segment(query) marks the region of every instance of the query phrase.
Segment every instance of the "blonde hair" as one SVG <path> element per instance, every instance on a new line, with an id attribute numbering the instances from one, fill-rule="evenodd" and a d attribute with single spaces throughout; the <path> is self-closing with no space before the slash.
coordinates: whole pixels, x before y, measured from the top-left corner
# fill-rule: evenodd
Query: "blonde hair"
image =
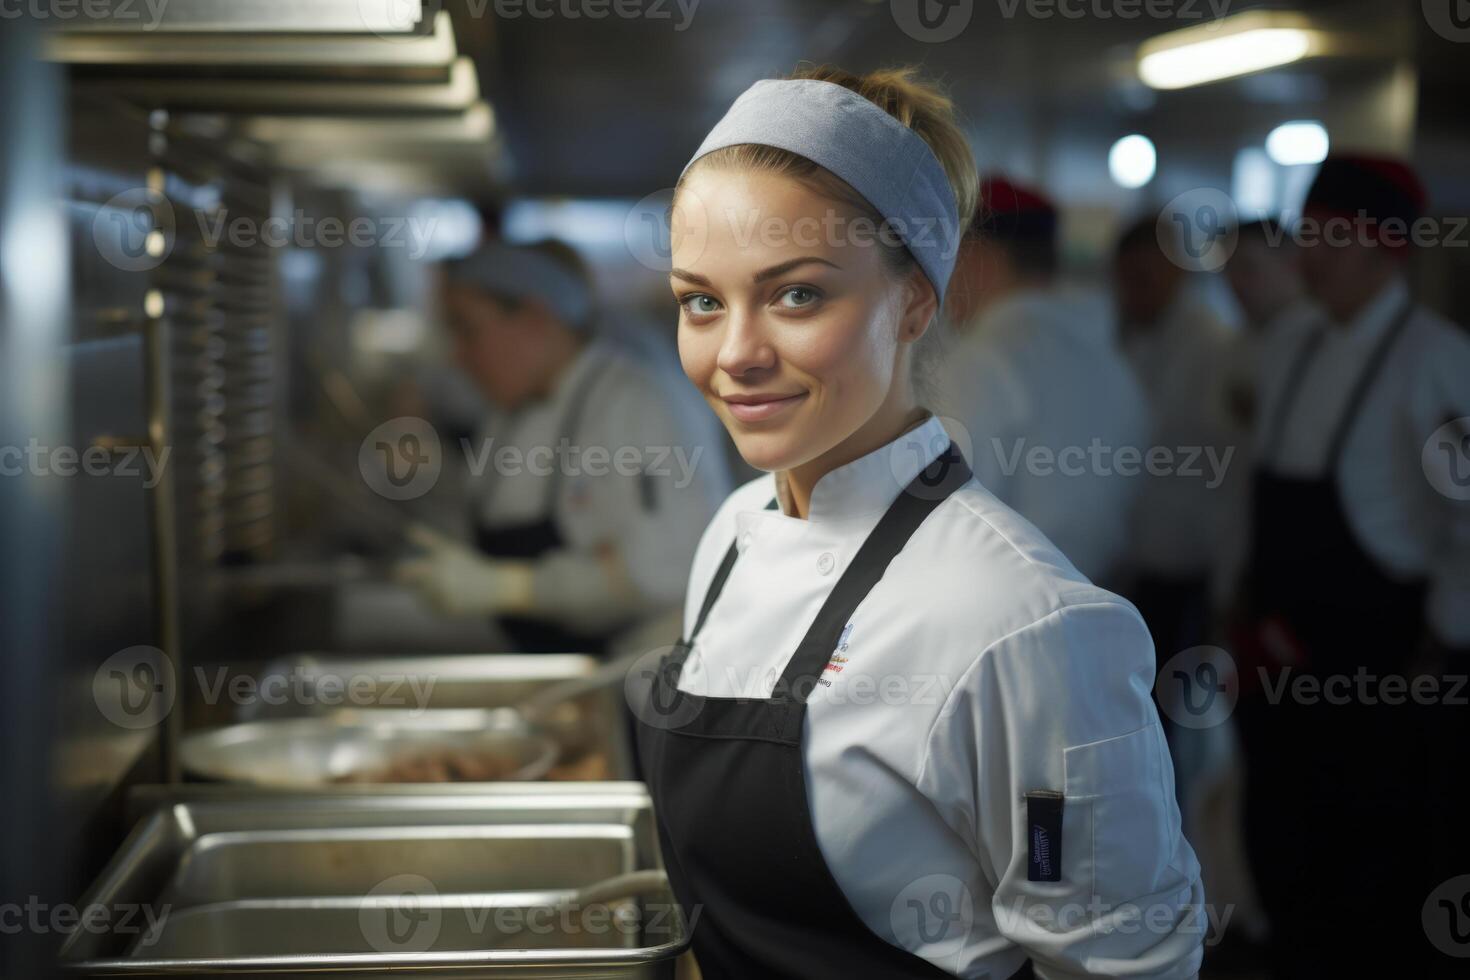
<path id="1" fill-rule="evenodd" d="M 966 226 L 976 207 L 979 191 L 975 160 L 957 120 L 952 100 L 934 83 L 920 78 L 914 66 L 893 67 L 859 75 L 825 64 L 799 68 L 787 78 L 824 81 L 842 85 L 872 102 L 924 139 L 943 168 L 954 193 L 961 228 Z M 885 219 L 851 185 L 816 163 L 789 151 L 762 144 L 741 144 L 710 152 L 686 172 L 675 189 L 676 196 L 689 175 L 702 166 L 769 173 L 794 179 L 820 195 L 849 204 L 876 227 L 884 227 Z M 942 356 L 945 331 L 933 322 L 913 350 L 913 382 L 921 400 L 931 400 L 932 369 Z M 897 280 L 909 276 L 918 264 L 910 251 L 889 234 L 877 237 L 887 272 Z M 948 284 L 936 284 L 936 292 Z"/>

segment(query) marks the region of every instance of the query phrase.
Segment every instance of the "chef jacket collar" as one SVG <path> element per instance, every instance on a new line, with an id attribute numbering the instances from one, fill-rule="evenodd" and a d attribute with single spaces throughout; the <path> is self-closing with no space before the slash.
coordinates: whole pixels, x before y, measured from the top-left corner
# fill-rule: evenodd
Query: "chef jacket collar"
<path id="1" fill-rule="evenodd" d="M 1342 331 L 1356 343 L 1370 343 L 1382 334 L 1390 325 L 1409 298 L 1408 286 L 1403 278 L 1396 276 L 1355 316 L 1346 324 L 1336 323 L 1334 327 Z"/>
<path id="2" fill-rule="evenodd" d="M 829 471 L 818 480 L 812 491 L 807 518 L 810 523 L 832 522 L 881 514 L 907 485 L 949 445 L 951 439 L 939 418 L 931 414 L 925 420 L 878 449 Z M 767 515 L 777 519 L 800 520 L 785 513 L 784 471 L 773 475 L 773 490 L 783 502 L 781 510 L 752 512 L 756 515 Z"/>

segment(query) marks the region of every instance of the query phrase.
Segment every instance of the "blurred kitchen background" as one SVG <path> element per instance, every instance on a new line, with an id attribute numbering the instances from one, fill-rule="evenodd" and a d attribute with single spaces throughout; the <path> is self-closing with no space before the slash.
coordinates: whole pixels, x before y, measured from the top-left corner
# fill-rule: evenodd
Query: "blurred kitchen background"
<path id="1" fill-rule="evenodd" d="M 953 93 L 981 169 L 1045 188 L 1061 209 L 1063 274 L 1107 314 L 1110 253 L 1121 229 L 1184 195 L 1212 192 L 1245 219 L 1296 210 L 1328 145 L 1411 158 L 1426 182 L 1434 216 L 1470 213 L 1470 23 L 1452 0 L 1202 0 L 1170 4 L 961 2 L 926 20 L 904 0 L 714 0 L 628 4 L 372 0 L 99 0 L 94 5 L 32 0 L 0 6 L 0 446 L 101 448 L 115 465 L 106 477 L 30 471 L 0 479 L 0 715 L 3 893 L 75 902 L 118 850 L 133 814 L 132 788 L 184 779 L 181 745 L 191 732 L 245 720 L 195 678 L 255 676 L 321 651 L 362 658 L 479 653 L 507 647 L 480 623 L 437 621 L 379 573 L 398 554 L 397 525 L 408 518 L 443 525 L 465 508 L 454 445 L 477 422 L 477 395 L 452 368 L 436 302 L 435 263 L 468 253 L 483 236 L 571 243 L 592 269 L 607 329 L 637 336 L 672 364 L 675 310 L 667 285 L 664 210 L 672 183 L 702 136 L 743 88 L 811 60 L 857 70 L 916 63 Z M 442 473 L 430 490 L 402 501 L 375 491 L 369 435 L 402 418 L 428 419 L 443 440 Z M 1257 65 L 1199 56 L 1143 71 L 1142 55 L 1252 28 L 1302 31 L 1310 43 Z M 1412 271 L 1421 299 L 1456 323 L 1470 323 L 1470 248 L 1421 248 Z M 32 930 L 4 936 L 0 972 L 13 978 L 46 974 L 64 935 Z M 118 723 L 96 693 L 115 669 L 167 696 L 165 709 Z M 1201 272 L 1191 286 L 1228 324 L 1244 322 L 1219 274 Z M 1206 960 L 1206 976 L 1251 975 L 1249 955 Z M 738 481 L 751 473 L 721 444 Z M 1236 938 L 1249 950 L 1249 915 Z"/>

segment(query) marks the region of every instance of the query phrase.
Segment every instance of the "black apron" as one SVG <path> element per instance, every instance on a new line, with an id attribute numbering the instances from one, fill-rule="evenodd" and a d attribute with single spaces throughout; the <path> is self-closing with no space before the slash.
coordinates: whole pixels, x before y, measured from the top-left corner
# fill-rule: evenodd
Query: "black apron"
<path id="1" fill-rule="evenodd" d="M 1253 485 L 1253 524 L 1246 593 L 1251 620 L 1242 645 L 1241 699 L 1236 713 L 1245 755 L 1244 837 L 1257 890 L 1273 928 L 1272 963 L 1282 977 L 1336 977 L 1360 970 L 1404 970 L 1417 948 L 1427 947 L 1419 921 L 1425 863 L 1414 856 L 1428 827 L 1416 814 L 1427 787 L 1420 709 L 1413 705 L 1370 704 L 1339 679 L 1304 698 L 1291 693 L 1296 677 L 1318 683 L 1365 673 L 1379 678 L 1404 672 L 1422 636 L 1426 583 L 1391 579 L 1359 544 L 1343 507 L 1337 472 L 1346 441 L 1368 392 L 1412 314 L 1412 303 L 1401 311 L 1379 341 L 1357 379 L 1330 442 L 1324 469 L 1316 479 L 1281 476 L 1264 468 L 1275 452 L 1305 372 L 1325 334 L 1308 337 L 1290 370 Z"/>
<path id="2" fill-rule="evenodd" d="M 534 560 L 566 545 L 555 516 L 562 480 L 560 462 L 553 464 L 552 472 L 544 477 L 543 499 L 539 518 L 519 523 L 488 526 L 483 521 L 488 493 L 476 501 L 472 517 L 476 547 L 487 556 L 502 559 Z M 503 615 L 494 621 L 512 639 L 518 653 L 557 653 L 570 652 L 600 654 L 605 652 L 610 636 L 578 633 L 548 619 L 526 615 Z M 584 415 L 589 395 L 599 376 L 607 369 L 604 363 L 587 374 L 572 397 L 558 429 L 563 439 L 574 440 Z"/>
<path id="3" fill-rule="evenodd" d="M 693 923 L 693 948 L 706 980 L 769 978 L 852 980 L 860 977 L 947 978 L 949 973 L 875 935 L 852 908 L 824 862 L 812 824 L 804 776 L 802 738 L 807 699 L 826 666 L 847 621 L 925 517 L 972 474 L 953 443 L 891 505 L 840 578 L 784 670 L 769 699 L 701 697 L 677 691 L 679 673 L 739 554 L 733 543 L 714 577 L 688 639 L 680 640 L 649 677 L 638 715 L 638 750 L 653 799 L 662 851 L 675 896 Z M 1014 976 L 1029 976 L 1029 964 Z"/>

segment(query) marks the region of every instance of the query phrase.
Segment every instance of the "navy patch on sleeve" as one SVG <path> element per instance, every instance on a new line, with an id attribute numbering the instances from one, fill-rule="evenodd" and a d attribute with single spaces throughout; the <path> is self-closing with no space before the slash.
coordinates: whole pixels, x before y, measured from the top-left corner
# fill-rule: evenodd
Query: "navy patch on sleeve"
<path id="1" fill-rule="evenodd" d="M 1059 882 L 1061 878 L 1061 866 L 1063 794 L 1052 791 L 1034 791 L 1026 794 L 1028 835 L 1028 882 Z"/>

